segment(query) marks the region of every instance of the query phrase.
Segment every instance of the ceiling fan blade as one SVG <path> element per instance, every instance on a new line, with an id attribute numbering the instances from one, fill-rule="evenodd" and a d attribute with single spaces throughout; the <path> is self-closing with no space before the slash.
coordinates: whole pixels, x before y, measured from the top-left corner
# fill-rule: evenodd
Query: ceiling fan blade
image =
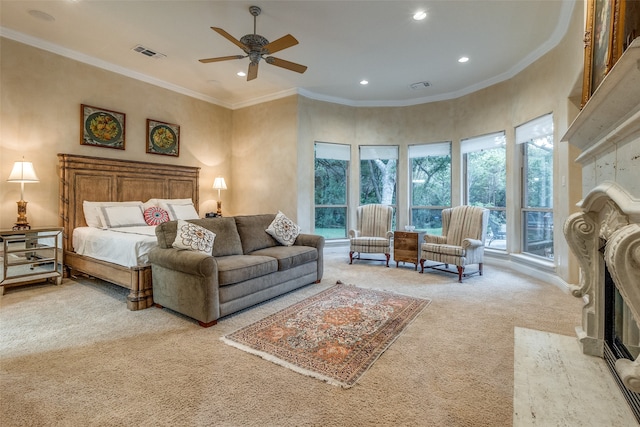
<path id="1" fill-rule="evenodd" d="M 300 73 L 304 73 L 307 69 L 307 66 L 302 65 L 281 59 L 273 57 L 267 57 L 265 59 L 267 63 L 293 71 Z"/>
<path id="2" fill-rule="evenodd" d="M 253 79 L 257 78 L 258 70 L 258 63 L 256 62 L 250 62 L 247 75 L 247 81 L 253 80 Z"/>
<path id="3" fill-rule="evenodd" d="M 214 58 L 200 59 L 199 61 L 203 63 L 219 62 L 222 61 L 240 59 L 244 58 L 246 56 L 240 55 L 231 55 L 233 56 L 218 57 Z"/>
<path id="4" fill-rule="evenodd" d="M 217 27 L 211 27 L 211 29 L 215 31 L 239 47 L 244 51 L 248 53 L 249 48 L 231 35 L 229 33 L 222 29 Z"/>
<path id="5" fill-rule="evenodd" d="M 263 46 L 262 50 L 267 54 L 272 54 L 279 51 L 298 44 L 297 38 L 296 40 L 292 35 L 288 34 L 284 36 L 264 46 Z"/>

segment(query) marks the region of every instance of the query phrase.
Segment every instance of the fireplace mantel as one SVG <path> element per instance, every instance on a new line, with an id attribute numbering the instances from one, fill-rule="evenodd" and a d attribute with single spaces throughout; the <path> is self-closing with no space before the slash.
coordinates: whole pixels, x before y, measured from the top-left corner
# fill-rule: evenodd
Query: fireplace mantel
<path id="1" fill-rule="evenodd" d="M 581 149 L 583 153 L 575 160 L 582 164 L 586 163 L 609 146 L 636 137 L 640 136 L 640 37 L 634 40 L 599 86 L 571 125 L 562 139 Z"/>
<path id="2" fill-rule="evenodd" d="M 582 211 L 570 216 L 564 224 L 564 233 L 569 246 L 578 259 L 581 268 L 580 283 L 572 289 L 573 296 L 585 298 L 581 325 L 576 331 L 584 353 L 603 357 L 605 352 L 605 271 L 609 272 L 618 291 L 632 315 L 628 322 L 640 324 L 640 172 L 640 66 L 640 38 L 636 38 L 627 49 L 606 77 L 569 128 L 563 139 L 583 150 L 576 160 L 582 167 L 582 200 L 578 205 Z M 640 393 L 640 356 L 635 360 L 618 359 L 615 363 L 615 371 L 628 389 Z"/>

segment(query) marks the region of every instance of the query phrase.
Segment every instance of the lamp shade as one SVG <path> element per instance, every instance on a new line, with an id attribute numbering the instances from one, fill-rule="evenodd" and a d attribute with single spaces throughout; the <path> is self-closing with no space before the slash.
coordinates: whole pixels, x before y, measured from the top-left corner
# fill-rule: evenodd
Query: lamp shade
<path id="1" fill-rule="evenodd" d="M 227 188 L 225 181 L 223 177 L 216 177 L 213 184 L 213 189 L 224 190 L 228 189 Z"/>
<path id="2" fill-rule="evenodd" d="M 34 183 L 39 182 L 38 178 L 31 162 L 17 161 L 14 165 L 9 177 L 7 180 L 8 182 L 27 183 Z"/>

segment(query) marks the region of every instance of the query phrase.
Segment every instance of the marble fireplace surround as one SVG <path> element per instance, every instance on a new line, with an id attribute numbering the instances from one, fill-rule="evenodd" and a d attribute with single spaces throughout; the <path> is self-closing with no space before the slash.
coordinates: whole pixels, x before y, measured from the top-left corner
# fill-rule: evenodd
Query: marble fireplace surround
<path id="1" fill-rule="evenodd" d="M 582 311 L 582 325 L 576 329 L 583 353 L 603 357 L 604 349 L 604 303 L 605 265 L 632 316 L 624 321 L 640 323 L 640 38 L 637 38 L 628 48 L 606 77 L 570 127 L 563 139 L 580 148 L 583 153 L 575 160 L 582 165 L 583 199 L 578 205 L 582 211 L 570 216 L 564 224 L 565 237 L 572 251 L 578 259 L 581 267 L 580 283 L 572 289 L 573 295 L 586 301 Z M 640 356 L 635 361 L 620 359 L 615 362 L 615 369 L 627 388 L 636 393 L 640 392 Z"/>

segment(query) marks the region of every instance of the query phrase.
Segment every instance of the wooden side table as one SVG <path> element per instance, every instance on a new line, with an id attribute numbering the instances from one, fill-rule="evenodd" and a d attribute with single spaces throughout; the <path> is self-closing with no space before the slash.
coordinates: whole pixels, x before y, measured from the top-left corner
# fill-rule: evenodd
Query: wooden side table
<path id="1" fill-rule="evenodd" d="M 416 272 L 419 263 L 420 249 L 424 233 L 423 232 L 395 231 L 394 234 L 394 259 L 397 268 L 401 262 L 414 263 Z"/>
<path id="2" fill-rule="evenodd" d="M 63 259 L 62 238 L 63 228 L 59 227 L 43 228 L 32 228 L 28 230 L 0 230 L 0 254 L 2 261 L 0 268 L 0 295 L 4 293 L 4 288 L 8 286 L 27 284 L 44 280 L 53 280 L 57 285 L 61 283 L 63 274 Z"/>

